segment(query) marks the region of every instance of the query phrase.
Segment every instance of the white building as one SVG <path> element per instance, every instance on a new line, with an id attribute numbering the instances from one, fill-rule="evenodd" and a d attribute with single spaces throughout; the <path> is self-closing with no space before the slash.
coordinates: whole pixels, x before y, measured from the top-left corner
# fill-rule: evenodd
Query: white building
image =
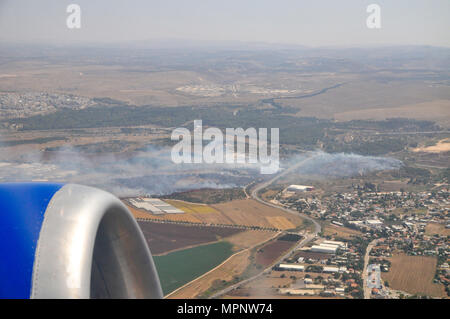
<path id="1" fill-rule="evenodd" d="M 344 226 L 343 223 L 338 222 L 336 221 L 332 221 L 331 223 L 337 226 L 343 227 Z"/>
<path id="2" fill-rule="evenodd" d="M 358 221 L 360 220 L 356 221 L 349 221 L 349 224 L 352 224 L 356 226 L 361 226 L 363 223 L 363 221 Z"/>
<path id="3" fill-rule="evenodd" d="M 323 272 L 328 273 L 335 273 L 339 272 L 339 268 L 337 267 L 324 267 L 323 270 Z"/>
<path id="4" fill-rule="evenodd" d="M 321 243 L 327 245 L 332 245 L 337 246 L 343 248 L 347 247 L 346 246 L 346 243 L 340 241 L 336 241 L 326 240 Z"/>
<path id="5" fill-rule="evenodd" d="M 278 267 L 279 269 L 289 271 L 304 271 L 305 269 L 306 268 L 302 265 L 292 264 L 280 264 Z"/>
<path id="6" fill-rule="evenodd" d="M 370 220 L 366 220 L 366 224 L 370 226 L 381 226 L 383 224 L 380 220 L 374 219 Z"/>
<path id="7" fill-rule="evenodd" d="M 328 266 L 323 268 L 323 272 L 328 273 L 342 273 L 347 272 L 347 268 L 345 267 L 330 267 Z"/>
<path id="8" fill-rule="evenodd" d="M 313 245 L 310 250 L 313 252 L 329 253 L 334 254 L 335 254 L 338 247 L 338 246 L 319 245 L 318 245 Z"/>
<path id="9" fill-rule="evenodd" d="M 302 192 L 313 191 L 315 189 L 314 186 L 296 185 L 291 185 L 286 188 L 286 191 L 291 192 Z"/>

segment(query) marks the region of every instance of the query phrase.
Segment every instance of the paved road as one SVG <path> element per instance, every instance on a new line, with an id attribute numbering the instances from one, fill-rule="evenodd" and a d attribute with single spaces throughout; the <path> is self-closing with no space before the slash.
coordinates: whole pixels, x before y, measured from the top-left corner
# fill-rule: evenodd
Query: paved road
<path id="1" fill-rule="evenodd" d="M 306 215 L 290 209 L 265 201 L 258 196 L 258 192 L 262 189 L 267 187 L 282 177 L 292 172 L 302 165 L 302 164 L 307 161 L 311 158 L 306 158 L 285 170 L 268 181 L 262 183 L 258 185 L 253 189 L 251 193 L 251 197 L 263 204 L 276 208 L 281 209 L 286 212 L 299 216 L 299 215 L 307 220 L 311 221 L 315 225 L 314 233 L 317 234 L 321 232 L 321 227 L 319 223 L 312 218 Z"/>
<path id="2" fill-rule="evenodd" d="M 378 240 L 374 240 L 370 242 L 367 247 L 366 252 L 364 259 L 364 267 L 362 276 L 364 293 L 364 299 L 370 299 L 371 293 L 371 289 L 368 287 L 367 282 L 367 268 L 370 256 L 369 257 L 370 252 L 374 246 L 376 246 Z"/>
<path id="3" fill-rule="evenodd" d="M 260 272 L 254 276 L 251 277 L 224 289 L 211 296 L 210 298 L 217 298 L 241 286 L 250 282 L 267 273 L 271 271 L 272 268 L 278 261 L 283 260 L 290 256 L 295 250 L 304 246 L 315 238 L 317 234 L 321 232 L 321 227 L 319 223 L 312 218 L 306 215 L 302 214 L 298 212 L 263 200 L 258 196 L 258 192 L 262 189 L 272 184 L 277 180 L 293 171 L 303 164 L 306 161 L 310 159 L 308 157 L 304 160 L 299 162 L 285 170 L 273 178 L 256 186 L 251 193 L 251 197 L 261 203 L 275 208 L 280 209 L 288 213 L 295 215 L 300 216 L 310 221 L 314 224 L 314 232 L 306 235 L 304 239 L 294 246 L 282 256 L 278 258 L 276 262 Z"/>

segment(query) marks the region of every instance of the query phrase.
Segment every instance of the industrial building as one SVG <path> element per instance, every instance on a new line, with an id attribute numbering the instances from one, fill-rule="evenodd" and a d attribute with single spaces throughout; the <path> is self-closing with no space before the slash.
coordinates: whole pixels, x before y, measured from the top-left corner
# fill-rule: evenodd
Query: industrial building
<path id="1" fill-rule="evenodd" d="M 380 220 L 374 219 L 370 220 L 366 220 L 365 222 L 368 226 L 377 227 L 382 225 L 383 224 Z"/>
<path id="2" fill-rule="evenodd" d="M 320 244 L 322 245 L 313 245 L 310 250 L 313 252 L 327 253 L 334 254 L 336 253 L 338 246 L 330 246 L 324 245 Z"/>
<path id="3" fill-rule="evenodd" d="M 310 250 L 313 252 L 317 252 L 335 254 L 338 248 L 339 249 L 346 249 L 346 245 L 344 242 L 336 241 L 326 240 L 317 245 L 313 245 Z"/>
<path id="4" fill-rule="evenodd" d="M 343 223 L 342 223 L 335 221 L 331 221 L 331 223 L 337 226 L 342 227 L 344 226 Z"/>
<path id="5" fill-rule="evenodd" d="M 327 245 L 332 245 L 337 246 L 341 248 L 345 248 L 347 246 L 346 243 L 340 241 L 336 241 L 326 240 L 321 243 Z"/>
<path id="6" fill-rule="evenodd" d="M 302 265 L 292 264 L 280 264 L 279 266 L 278 264 L 277 270 L 292 271 L 304 271 L 305 269 L 306 268 Z"/>
<path id="7" fill-rule="evenodd" d="M 324 273 L 343 273 L 347 272 L 347 268 L 345 267 L 324 267 L 323 270 Z"/>
<path id="8" fill-rule="evenodd" d="M 325 288 L 325 286 L 324 285 L 316 284 L 306 284 L 304 289 L 311 289 L 324 290 Z"/>

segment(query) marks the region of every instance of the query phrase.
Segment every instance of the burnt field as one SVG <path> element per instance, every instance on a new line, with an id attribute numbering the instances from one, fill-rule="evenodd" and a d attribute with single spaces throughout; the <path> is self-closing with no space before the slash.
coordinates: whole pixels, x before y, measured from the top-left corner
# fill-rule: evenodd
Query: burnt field
<path id="1" fill-rule="evenodd" d="M 293 246 L 297 242 L 290 237 L 288 238 L 283 238 L 287 236 L 285 235 L 265 245 L 256 252 L 255 259 L 256 263 L 265 267 L 269 266 L 275 262 L 280 256 Z"/>
<path id="2" fill-rule="evenodd" d="M 177 192 L 170 195 L 163 196 L 166 199 L 173 199 L 185 201 L 195 203 L 214 204 L 227 202 L 238 199 L 242 199 L 247 198 L 242 188 L 233 188 L 217 189 L 205 188 L 203 189 L 193 190 L 182 192 Z"/>
<path id="3" fill-rule="evenodd" d="M 137 221 L 143 232 L 152 254 L 157 255 L 164 254 L 171 251 L 207 243 L 214 242 L 222 238 L 228 237 L 243 231 L 242 229 L 203 226 L 188 226 L 173 224 L 156 223 L 145 221 Z"/>

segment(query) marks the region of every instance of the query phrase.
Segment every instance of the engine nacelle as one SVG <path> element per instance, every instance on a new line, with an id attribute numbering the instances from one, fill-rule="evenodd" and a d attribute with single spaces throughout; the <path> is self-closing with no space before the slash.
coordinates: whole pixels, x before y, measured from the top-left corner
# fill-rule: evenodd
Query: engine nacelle
<path id="1" fill-rule="evenodd" d="M 162 298 L 162 291 L 155 266 L 144 236 L 133 216 L 121 201 L 109 193 L 94 188 L 73 184 L 14 183 L 0 185 L 0 298 Z"/>

